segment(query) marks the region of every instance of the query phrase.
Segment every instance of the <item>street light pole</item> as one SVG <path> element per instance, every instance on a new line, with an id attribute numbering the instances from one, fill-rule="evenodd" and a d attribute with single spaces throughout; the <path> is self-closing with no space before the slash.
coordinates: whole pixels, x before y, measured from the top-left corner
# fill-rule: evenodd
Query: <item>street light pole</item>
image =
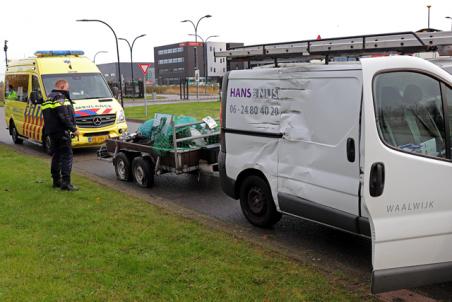
<path id="1" fill-rule="evenodd" d="M 444 18 L 451 20 L 452 21 L 452 17 L 448 16 L 447 16 Z M 452 22 L 451 23 L 451 32 L 452 30 Z"/>
<path id="2" fill-rule="evenodd" d="M 131 45 L 128 40 L 124 38 L 118 38 L 118 40 L 122 40 L 126 42 L 128 44 L 130 52 L 130 62 L 131 74 L 132 88 L 133 90 L 132 95 L 134 98 L 135 94 L 134 78 L 133 67 L 133 48 L 136 40 L 142 37 L 146 36 L 146 34 L 141 34 L 143 35 L 136 36 Z"/>
<path id="3" fill-rule="evenodd" d="M 120 96 L 121 106 L 124 107 L 123 99 L 122 86 L 122 82 L 120 66 L 120 62 L 119 49 L 117 36 L 115 32 L 111 26 L 107 23 L 101 20 L 95 19 L 80 19 L 75 21 L 80 22 L 99 22 L 109 27 L 113 34 L 115 38 L 116 47 L 117 55 L 117 65 L 119 81 L 120 89 Z"/>
<path id="4" fill-rule="evenodd" d="M 4 46 L 5 58 L 5 62 L 7 68 L 8 66 L 8 55 L 7 57 L 8 45 L 7 47 L 8 40 L 4 40 Z"/>
<path id="5" fill-rule="evenodd" d="M 220 37 L 218 36 L 220 35 L 214 35 L 208 36 L 205 40 L 200 36 L 198 35 L 199 38 L 203 41 L 204 47 L 204 58 L 205 82 L 205 93 L 207 96 L 207 84 L 208 74 L 208 70 L 207 49 L 207 43 L 210 38 Z M 193 34 L 188 34 L 191 36 L 193 36 Z"/>
<path id="6" fill-rule="evenodd" d="M 430 13 L 431 5 L 427 5 L 428 11 L 428 29 L 430 29 Z"/>
<path id="7" fill-rule="evenodd" d="M 93 62 L 96 63 L 96 58 L 98 54 L 104 53 L 108 53 L 108 51 L 99 51 L 97 52 L 96 52 L 95 56 L 94 54 Z"/>
<path id="8" fill-rule="evenodd" d="M 181 22 L 183 23 L 188 22 L 192 24 L 194 28 L 195 34 L 194 32 L 195 40 L 195 46 L 194 50 L 195 60 L 195 73 L 197 69 L 198 71 L 197 60 L 197 39 L 198 35 L 197 33 L 199 24 L 202 19 L 212 17 L 212 16 L 208 14 L 198 19 L 197 23 L 196 24 L 191 20 L 182 20 Z M 197 81 L 197 99 L 199 99 L 199 81 Z"/>

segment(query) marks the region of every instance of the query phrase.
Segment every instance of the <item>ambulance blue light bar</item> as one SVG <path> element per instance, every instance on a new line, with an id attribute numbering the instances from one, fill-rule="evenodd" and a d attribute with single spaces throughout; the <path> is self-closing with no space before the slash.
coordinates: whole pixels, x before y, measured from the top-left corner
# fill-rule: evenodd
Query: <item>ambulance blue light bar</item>
<path id="1" fill-rule="evenodd" d="M 80 50 L 41 50 L 35 52 L 34 55 L 38 57 L 42 57 L 61 56 L 67 56 L 71 55 L 78 56 L 84 55 L 84 52 Z"/>

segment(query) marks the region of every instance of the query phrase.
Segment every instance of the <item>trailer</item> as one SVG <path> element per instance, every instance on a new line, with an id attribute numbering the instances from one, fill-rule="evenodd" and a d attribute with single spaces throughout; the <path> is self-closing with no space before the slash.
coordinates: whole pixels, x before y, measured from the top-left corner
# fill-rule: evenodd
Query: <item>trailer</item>
<path id="1" fill-rule="evenodd" d="M 141 136 L 136 133 L 118 138 L 108 139 L 98 152 L 98 158 L 103 160 L 107 159 L 112 161 L 114 166 L 117 179 L 123 181 L 134 181 L 138 186 L 148 188 L 152 187 L 154 183 L 154 176 L 169 173 L 177 175 L 190 173 L 199 176 L 204 173 L 217 173 L 218 169 L 218 163 L 217 159 L 220 147 L 220 130 L 212 130 L 205 134 L 193 135 L 186 137 L 177 137 L 178 129 L 189 127 L 204 125 L 205 127 L 206 122 L 202 121 L 177 125 L 172 118 L 169 123 L 172 129 L 171 138 L 171 148 L 166 147 L 156 146 L 148 139 Z M 203 142 L 200 146 L 189 144 L 194 141 Z"/>

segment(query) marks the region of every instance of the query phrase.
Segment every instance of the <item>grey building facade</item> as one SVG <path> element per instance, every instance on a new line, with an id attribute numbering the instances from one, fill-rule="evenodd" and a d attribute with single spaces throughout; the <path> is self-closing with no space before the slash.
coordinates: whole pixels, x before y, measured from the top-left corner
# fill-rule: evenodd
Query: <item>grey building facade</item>
<path id="1" fill-rule="evenodd" d="M 182 79 L 193 78 L 195 77 L 195 68 L 196 64 L 200 72 L 200 76 L 204 77 L 203 42 L 182 42 L 178 43 L 160 46 L 154 48 L 154 57 L 156 78 L 159 85 L 164 85 L 179 84 Z M 197 53 L 196 58 L 197 61 L 195 66 L 195 48 Z"/>
<path id="2" fill-rule="evenodd" d="M 138 64 L 151 64 L 148 70 L 146 78 L 147 82 L 152 85 L 156 83 L 154 63 L 150 62 L 133 62 L 133 75 L 134 81 L 143 81 L 143 74 Z M 106 63 L 104 64 L 97 64 L 97 66 L 108 82 L 118 82 L 117 71 L 117 63 Z M 119 64 L 121 69 L 122 78 L 124 82 L 129 82 L 132 80 L 130 62 L 123 62 Z"/>
<path id="3" fill-rule="evenodd" d="M 217 81 L 223 74 L 226 70 L 226 60 L 221 60 L 222 65 L 218 66 L 219 60 L 214 60 L 212 50 L 216 47 L 210 47 L 209 41 L 206 48 L 204 42 L 181 42 L 162 46 L 154 47 L 154 56 L 156 80 L 159 85 L 176 85 L 186 80 L 194 81 L 195 77 L 195 66 L 199 70 L 199 74 L 201 82 L 205 81 L 206 74 L 211 80 Z M 241 43 L 223 43 L 219 42 L 218 50 L 234 45 L 235 47 L 244 45 Z M 195 62 L 195 47 L 197 52 L 196 59 L 196 65 Z M 211 72 L 210 67 L 213 67 Z M 215 66 L 209 66 L 215 64 Z"/>

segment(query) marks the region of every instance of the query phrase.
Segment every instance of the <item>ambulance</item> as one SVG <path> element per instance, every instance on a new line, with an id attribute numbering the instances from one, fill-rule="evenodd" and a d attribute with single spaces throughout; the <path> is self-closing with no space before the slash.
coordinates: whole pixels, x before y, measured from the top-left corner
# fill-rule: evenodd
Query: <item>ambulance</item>
<path id="1" fill-rule="evenodd" d="M 448 71 L 448 59 L 440 64 L 410 55 L 418 51 L 433 51 L 452 44 L 452 32 L 428 33 L 408 33 L 383 34 L 247 46 L 216 53 L 216 57 L 225 57 L 231 62 L 240 60 L 257 65 L 260 60 L 267 64 L 252 69 L 231 71 L 224 76 L 221 109 L 221 148 L 219 156 L 219 169 L 223 191 L 234 199 L 239 199 L 243 214 L 250 223 L 259 227 L 270 227 L 278 222 L 283 214 L 316 222 L 340 230 L 372 239 L 372 292 L 376 293 L 452 280 L 452 197 L 452 122 L 452 76 Z M 332 62 L 327 58 L 341 55 L 356 56 L 352 62 Z M 374 51 L 387 55 L 372 57 Z"/>
<path id="2" fill-rule="evenodd" d="M 73 104 L 77 126 L 80 132 L 80 136 L 72 138 L 72 146 L 76 148 L 93 147 L 103 144 L 106 139 L 119 136 L 128 131 L 124 111 L 119 102 L 114 97 L 105 79 L 95 64 L 84 55 L 83 51 L 63 50 L 65 51 L 36 51 L 34 57 L 9 62 L 5 74 L 5 122 L 14 143 L 21 144 L 24 140 L 42 145 L 46 151 L 50 151 L 50 139 L 43 134 L 45 126 L 41 108 L 42 103 L 53 89 L 56 81 L 61 79 L 68 80 L 70 87 L 70 94 Z"/>

